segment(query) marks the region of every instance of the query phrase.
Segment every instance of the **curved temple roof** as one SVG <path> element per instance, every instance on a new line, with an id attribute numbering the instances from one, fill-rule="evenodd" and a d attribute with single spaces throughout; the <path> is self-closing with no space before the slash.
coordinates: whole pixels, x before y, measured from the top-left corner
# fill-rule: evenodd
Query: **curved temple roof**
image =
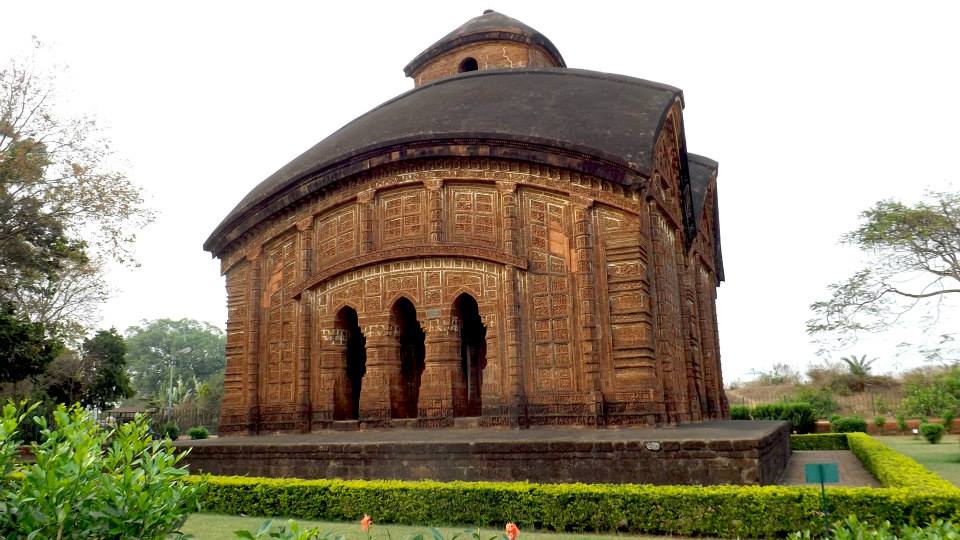
<path id="1" fill-rule="evenodd" d="M 479 41 L 500 40 L 520 42 L 539 46 L 552 56 L 559 67 L 567 67 L 560 53 L 553 43 L 545 36 L 522 22 L 492 10 L 487 10 L 480 16 L 471 19 L 439 40 L 415 57 L 404 69 L 405 75 L 409 77 L 432 59 L 456 48 Z"/>
<path id="2" fill-rule="evenodd" d="M 701 217 L 710 186 L 718 171 L 718 163 L 707 157 L 691 153 L 687 153 L 689 167 L 691 190 L 693 202 L 695 222 L 698 226 Z M 714 231 L 715 255 L 715 262 L 717 284 L 725 279 L 720 241 L 717 193 L 714 185 L 713 198 L 713 214 L 712 218 Z"/>
<path id="3" fill-rule="evenodd" d="M 429 156 L 458 155 L 496 155 L 549 163 L 557 153 L 571 156 L 593 172 L 630 185 L 630 173 L 648 178 L 652 168 L 655 139 L 670 108 L 683 94 L 675 87 L 635 78 L 583 70 L 552 68 L 477 71 L 441 79 L 396 97 L 361 116 L 312 147 L 255 187 L 226 217 L 203 245 L 205 249 L 217 255 L 225 246 L 271 214 L 348 175 L 385 162 Z"/>
<path id="4" fill-rule="evenodd" d="M 718 163 L 710 158 L 687 152 L 694 209 L 694 216 L 698 221 L 703 210 L 707 192 L 713 175 L 717 174 L 718 168 Z"/>

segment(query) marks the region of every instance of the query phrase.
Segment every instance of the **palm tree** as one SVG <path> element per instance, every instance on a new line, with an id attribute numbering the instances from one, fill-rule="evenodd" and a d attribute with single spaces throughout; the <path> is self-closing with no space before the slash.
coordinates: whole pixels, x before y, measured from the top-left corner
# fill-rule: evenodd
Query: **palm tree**
<path id="1" fill-rule="evenodd" d="M 871 377 L 872 364 L 878 359 L 874 358 L 868 360 L 866 354 L 859 357 L 853 355 L 839 358 L 847 367 L 850 378 L 848 385 L 850 389 L 856 392 L 862 392 L 867 385 Z"/>

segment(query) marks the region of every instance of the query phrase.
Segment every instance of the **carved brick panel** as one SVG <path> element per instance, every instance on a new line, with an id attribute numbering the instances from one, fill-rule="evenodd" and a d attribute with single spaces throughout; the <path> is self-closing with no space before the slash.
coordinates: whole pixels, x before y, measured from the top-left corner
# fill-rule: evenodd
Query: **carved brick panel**
<path id="1" fill-rule="evenodd" d="M 356 205 L 352 205 L 323 218 L 316 226 L 316 252 L 318 259 L 317 268 L 329 265 L 337 261 L 357 255 L 359 228 L 359 213 Z"/>
<path id="2" fill-rule="evenodd" d="M 471 185 L 461 185 L 450 185 L 449 195 L 452 200 L 449 220 L 451 231 L 451 239 L 456 242 L 467 242 L 482 246 L 493 247 L 497 246 L 499 237 L 497 223 L 499 210 L 497 206 L 498 194 L 495 189 Z"/>
<path id="3" fill-rule="evenodd" d="M 380 238 L 383 246 L 389 246 L 403 243 L 424 242 L 426 238 L 428 218 L 426 204 L 426 193 L 424 189 L 405 189 L 384 193 L 380 198 Z"/>
<path id="4" fill-rule="evenodd" d="M 266 247 L 264 258 L 262 303 L 265 316 L 265 357 L 261 368 L 265 384 L 262 395 L 264 404 L 294 402 L 297 367 L 296 342 L 297 318 L 297 306 L 295 302 L 283 299 L 289 295 L 287 289 L 292 287 L 297 281 L 298 268 L 297 263 L 297 232 L 293 231 L 279 238 Z"/>

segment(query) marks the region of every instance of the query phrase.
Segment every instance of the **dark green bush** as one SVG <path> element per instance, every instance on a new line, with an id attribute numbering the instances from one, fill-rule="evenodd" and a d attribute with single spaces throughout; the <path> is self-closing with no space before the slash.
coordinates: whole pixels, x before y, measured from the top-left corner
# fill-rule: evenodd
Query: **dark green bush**
<path id="1" fill-rule="evenodd" d="M 176 423 L 172 422 L 168 422 L 162 426 L 162 434 L 167 438 L 175 442 L 179 437 L 180 433 L 179 428 Z"/>
<path id="2" fill-rule="evenodd" d="M 808 387 L 803 387 L 798 389 L 792 400 L 798 402 L 809 403 L 813 409 L 814 416 L 818 419 L 826 419 L 839 409 L 839 405 L 833 397 L 833 392 L 828 388 L 823 388 L 815 389 Z"/>
<path id="3" fill-rule="evenodd" d="M 898 414 L 896 417 L 897 430 L 900 432 L 905 432 L 907 429 L 906 415 L 902 414 Z"/>
<path id="4" fill-rule="evenodd" d="M 209 436 L 209 431 L 205 427 L 201 426 L 197 426 L 189 429 L 188 432 L 189 437 L 194 440 L 203 439 L 207 439 Z"/>
<path id="5" fill-rule="evenodd" d="M 744 405 L 734 405 L 729 408 L 731 420 L 750 420 L 750 415 L 751 407 Z"/>
<path id="6" fill-rule="evenodd" d="M 849 417 L 841 417 L 831 422 L 831 431 L 835 433 L 844 433 L 867 432 L 867 423 L 863 418 L 856 416 Z"/>
<path id="7" fill-rule="evenodd" d="M 792 431 L 796 433 L 810 433 L 814 430 L 816 417 L 810 404 L 802 402 L 788 402 L 784 403 L 761 404 L 751 407 L 740 406 L 736 411 L 731 406 L 731 419 L 768 420 L 784 420 L 790 422 Z"/>
<path id="8" fill-rule="evenodd" d="M 791 449 L 795 451 L 818 450 L 848 450 L 847 434 L 841 433 L 825 433 L 823 434 L 814 434 L 790 435 Z"/>
<path id="9" fill-rule="evenodd" d="M 943 437 L 946 430 L 943 424 L 923 423 L 919 427 L 921 435 L 931 444 L 938 444 Z"/>
<path id="10" fill-rule="evenodd" d="M 954 410 L 949 409 L 944 411 L 940 414 L 941 422 L 945 428 L 946 433 L 950 433 L 953 425 L 953 421 L 956 416 Z"/>

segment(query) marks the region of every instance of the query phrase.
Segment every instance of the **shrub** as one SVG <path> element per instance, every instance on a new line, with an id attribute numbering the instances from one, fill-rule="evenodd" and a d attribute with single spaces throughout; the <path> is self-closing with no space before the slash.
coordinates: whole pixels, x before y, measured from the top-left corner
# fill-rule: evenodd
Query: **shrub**
<path id="1" fill-rule="evenodd" d="M 835 433 L 844 433 L 867 432 L 867 424 L 864 419 L 856 416 L 852 416 L 850 417 L 842 417 L 837 419 L 831 423 L 831 431 Z"/>
<path id="2" fill-rule="evenodd" d="M 905 432 L 907 429 L 906 416 L 902 412 L 896 416 L 897 431 L 901 432 Z"/>
<path id="3" fill-rule="evenodd" d="M 944 435 L 945 429 L 944 425 L 940 424 L 926 423 L 922 423 L 919 428 L 921 434 L 930 444 L 938 444 Z"/>
<path id="4" fill-rule="evenodd" d="M 189 429 L 188 432 L 189 437 L 194 440 L 203 439 L 207 439 L 209 436 L 209 432 L 205 427 L 201 426 L 197 426 Z"/>
<path id="5" fill-rule="evenodd" d="M 815 389 L 808 387 L 801 387 L 794 396 L 794 401 L 809 403 L 813 410 L 814 415 L 818 419 L 825 419 L 839 409 L 839 405 L 833 397 L 832 391 L 828 388 L 823 388 Z"/>
<path id="6" fill-rule="evenodd" d="M 944 411 L 940 414 L 941 422 L 945 428 L 946 433 L 950 433 L 953 423 L 955 416 L 955 410 L 949 409 Z"/>
<path id="7" fill-rule="evenodd" d="M 769 420 L 784 420 L 790 422 L 792 431 L 799 433 L 809 433 L 814 430 L 816 418 L 812 408 L 808 403 L 798 402 L 763 404 L 752 407 L 745 407 L 736 411 L 737 416 L 734 417 L 734 410 L 731 406 L 731 418 L 736 419 Z"/>
<path id="8" fill-rule="evenodd" d="M 744 405 L 734 405 L 729 408 L 731 420 L 750 420 L 750 415 L 751 407 Z"/>
<path id="9" fill-rule="evenodd" d="M 960 406 L 960 402 L 952 392 L 947 380 L 935 380 L 929 383 L 909 384 L 907 394 L 901 403 L 901 407 L 907 415 L 926 417 L 932 417 L 946 410 L 957 410 Z"/>
<path id="10" fill-rule="evenodd" d="M 886 418 L 882 415 L 878 415 L 874 417 L 873 422 L 876 428 L 878 433 L 882 433 L 884 426 L 886 422 Z"/>
<path id="11" fill-rule="evenodd" d="M 172 441 L 176 441 L 179 437 L 180 432 L 178 427 L 176 423 L 172 422 L 168 422 L 162 426 L 162 432 L 164 436 L 168 439 Z"/>
<path id="12" fill-rule="evenodd" d="M 935 520 L 923 527 L 907 525 L 901 526 L 897 532 L 888 520 L 878 524 L 871 524 L 861 521 L 854 515 L 850 515 L 845 520 L 835 523 L 826 535 L 820 534 L 816 531 L 807 530 L 790 534 L 788 540 L 806 540 L 814 538 L 820 538 L 824 540 L 850 540 L 854 539 L 891 540 L 907 539 L 912 540 L 939 540 L 951 538 L 960 538 L 960 527 L 949 521 Z"/>
<path id="13" fill-rule="evenodd" d="M 26 420 L 20 407 L 7 403 L 0 415 L 0 472 L 5 473 L 0 480 L 0 538 L 56 538 L 64 540 L 98 538 L 131 538 L 159 540 L 177 533 L 190 512 L 199 510 L 198 501 L 203 489 L 202 481 L 186 482 L 187 470 L 176 465 L 185 454 L 176 454 L 170 442 L 153 440 L 143 416 L 108 432 L 97 425 L 90 415 L 78 406 L 67 409 L 61 406 L 54 411 L 52 425 L 42 417 L 34 418 L 42 430 L 42 443 L 31 444 L 34 463 L 14 463 L 6 460 L 21 444 L 16 427 Z"/>
<path id="14" fill-rule="evenodd" d="M 848 450 L 847 434 L 841 433 L 825 433 L 823 434 L 814 434 L 790 435 L 791 449 L 795 451 L 818 450 Z"/>

